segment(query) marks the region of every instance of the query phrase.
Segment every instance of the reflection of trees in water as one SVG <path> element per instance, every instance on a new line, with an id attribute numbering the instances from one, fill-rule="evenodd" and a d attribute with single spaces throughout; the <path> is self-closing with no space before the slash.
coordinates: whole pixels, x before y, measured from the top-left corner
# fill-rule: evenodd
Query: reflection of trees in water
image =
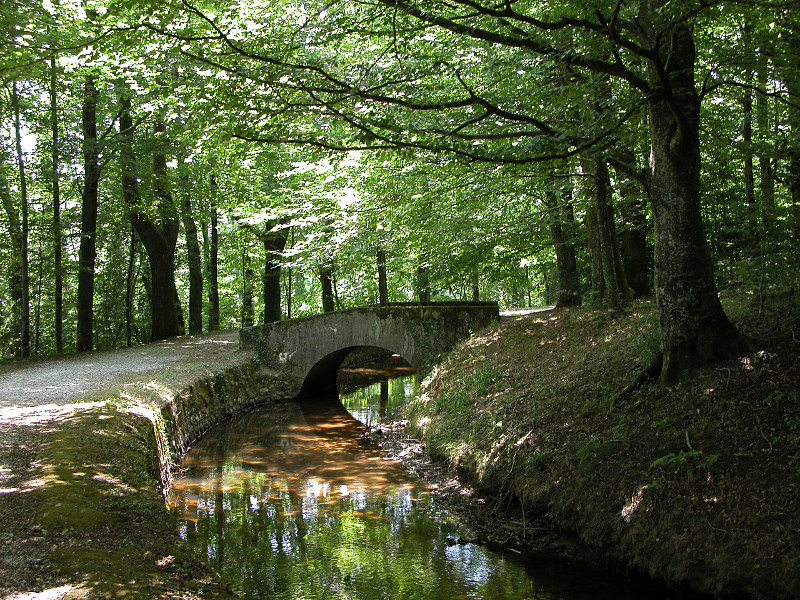
<path id="1" fill-rule="evenodd" d="M 467 575 L 460 566 L 475 561 L 453 560 L 444 539 L 457 530 L 452 522 L 431 520 L 432 501 L 426 489 L 410 479 L 398 464 L 384 459 L 383 453 L 360 442 L 363 428 L 338 401 L 283 406 L 277 414 L 274 407 L 259 408 L 230 420 L 209 434 L 186 457 L 187 476 L 176 483 L 173 495 L 185 539 L 202 553 L 246 597 L 345 597 L 372 598 L 427 598 L 455 597 L 451 592 L 465 589 Z M 484 553 L 483 549 L 461 547 L 458 551 Z"/>
<path id="2" fill-rule="evenodd" d="M 201 440 L 185 459 L 186 475 L 174 482 L 173 503 L 183 537 L 245 598 L 418 598 L 428 600 L 465 597 L 501 599 L 514 598 L 624 599 L 639 596 L 623 593 L 613 584 L 604 593 L 594 580 L 577 592 L 575 567 L 542 570 L 533 581 L 522 567 L 478 546 L 447 543 L 447 537 L 473 537 L 440 513 L 435 499 L 421 483 L 410 479 L 397 463 L 386 460 L 381 450 L 363 444 L 364 426 L 352 418 L 337 398 L 313 402 L 260 407 L 226 421 Z M 363 405 L 382 402 L 381 385 L 356 398 Z M 402 382 L 394 379 L 385 388 L 389 396 L 405 391 Z"/>

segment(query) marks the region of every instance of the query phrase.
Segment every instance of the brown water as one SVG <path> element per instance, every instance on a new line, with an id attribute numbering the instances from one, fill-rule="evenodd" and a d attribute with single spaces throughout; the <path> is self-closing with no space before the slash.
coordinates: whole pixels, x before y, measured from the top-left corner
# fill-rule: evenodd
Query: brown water
<path id="1" fill-rule="evenodd" d="M 538 558 L 532 562 L 470 544 L 453 544 L 454 540 L 471 538 L 471 533 L 440 508 L 424 482 L 411 478 L 397 463 L 387 459 L 381 450 L 363 443 L 363 426 L 334 398 L 296 404 L 258 407 L 229 420 L 212 429 L 184 458 L 184 475 L 176 479 L 172 492 L 172 504 L 182 538 L 202 555 L 242 597 L 261 599 L 485 599 L 604 599 L 665 598 L 663 594 L 616 581 L 563 562 Z M 416 391 L 413 376 L 375 384 L 346 396 L 342 401 L 363 421 L 372 422 Z"/>

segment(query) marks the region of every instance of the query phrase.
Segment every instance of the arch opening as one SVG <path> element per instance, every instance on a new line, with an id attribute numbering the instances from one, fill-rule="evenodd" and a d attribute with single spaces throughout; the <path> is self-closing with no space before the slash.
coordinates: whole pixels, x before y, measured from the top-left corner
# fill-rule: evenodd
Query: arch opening
<path id="1" fill-rule="evenodd" d="M 306 398 L 314 396 L 338 397 L 340 386 L 347 388 L 352 386 L 352 381 L 357 378 L 366 381 L 371 377 L 377 377 L 379 369 L 366 366 L 370 363 L 385 363 L 395 369 L 410 375 L 416 371 L 416 367 L 407 359 L 387 348 L 375 346 L 349 346 L 328 354 L 316 362 L 307 373 L 300 389 L 300 398 Z M 346 367 L 347 375 L 341 378 L 343 367 Z"/>

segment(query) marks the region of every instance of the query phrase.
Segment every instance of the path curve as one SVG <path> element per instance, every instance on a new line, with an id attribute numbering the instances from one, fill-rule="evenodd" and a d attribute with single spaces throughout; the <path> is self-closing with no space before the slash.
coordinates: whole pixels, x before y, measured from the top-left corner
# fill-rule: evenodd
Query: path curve
<path id="1" fill-rule="evenodd" d="M 50 419 L 64 411 L 66 405 L 78 401 L 88 392 L 119 383 L 126 376 L 156 372 L 171 366 L 189 362 L 222 363 L 228 361 L 239 348 L 238 330 L 229 330 L 196 336 L 183 336 L 165 341 L 114 350 L 85 353 L 18 362 L 0 367 L 0 424 L 30 425 L 38 421 Z"/>

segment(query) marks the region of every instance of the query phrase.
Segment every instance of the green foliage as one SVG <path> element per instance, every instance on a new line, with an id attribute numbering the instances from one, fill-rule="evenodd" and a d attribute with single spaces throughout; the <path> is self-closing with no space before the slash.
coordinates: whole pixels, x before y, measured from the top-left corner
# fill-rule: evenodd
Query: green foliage
<path id="1" fill-rule="evenodd" d="M 653 461 L 650 465 L 650 469 L 661 468 L 673 469 L 688 462 L 695 464 L 699 468 L 708 469 L 718 460 L 719 456 L 714 454 L 706 454 L 701 451 L 694 450 L 686 451 L 682 450 L 677 453 L 669 453 Z"/>
<path id="2" fill-rule="evenodd" d="M 604 441 L 593 438 L 586 444 L 577 450 L 576 454 L 579 459 L 582 466 L 586 469 L 592 469 L 597 464 L 614 453 L 619 447 L 619 443 L 610 441 Z"/>

